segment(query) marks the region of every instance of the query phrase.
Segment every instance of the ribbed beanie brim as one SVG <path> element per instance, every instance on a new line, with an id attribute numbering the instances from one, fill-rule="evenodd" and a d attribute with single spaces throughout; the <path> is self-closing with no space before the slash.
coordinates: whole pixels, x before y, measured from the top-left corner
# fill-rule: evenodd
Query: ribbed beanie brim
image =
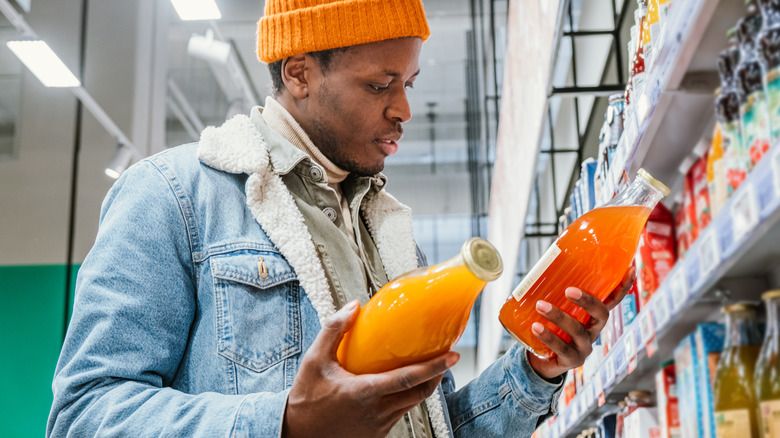
<path id="1" fill-rule="evenodd" d="M 257 45 L 259 60 L 269 63 L 298 54 L 350 46 L 403 37 L 419 37 L 425 40 L 430 36 L 430 32 L 421 0 L 266 0 L 265 13 L 258 23 L 258 32 Z"/>

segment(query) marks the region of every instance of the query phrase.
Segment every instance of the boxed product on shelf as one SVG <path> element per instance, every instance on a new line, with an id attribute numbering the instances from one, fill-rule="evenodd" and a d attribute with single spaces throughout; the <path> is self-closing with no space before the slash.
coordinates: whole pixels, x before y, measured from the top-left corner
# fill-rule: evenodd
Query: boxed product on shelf
<path id="1" fill-rule="evenodd" d="M 678 394 L 678 402 L 680 417 L 680 430 L 682 438 L 698 438 L 700 433 L 701 427 L 700 425 L 701 419 L 698 402 L 696 398 L 696 382 L 695 373 L 696 365 L 695 338 L 692 333 L 683 339 L 675 350 L 674 355 L 675 370 Z"/>
<path id="2" fill-rule="evenodd" d="M 595 181 L 597 170 L 597 164 L 596 160 L 592 158 L 585 159 L 582 164 L 581 178 L 583 181 L 583 185 L 584 205 L 585 211 L 589 211 L 596 207 Z"/>
<path id="3" fill-rule="evenodd" d="M 707 178 L 707 151 L 705 150 L 702 156 L 698 158 L 688 172 L 686 178 L 690 179 L 690 185 L 694 214 L 695 228 L 699 234 L 710 223 L 711 217 L 709 193 Z M 706 146 L 707 143 L 703 142 L 699 144 Z"/>
<path id="4" fill-rule="evenodd" d="M 699 436 L 707 438 L 716 438 L 713 402 L 713 392 L 716 367 L 724 346 L 725 327 L 722 323 L 707 322 L 698 324 L 695 334 L 696 354 L 696 373 L 697 386 L 696 397 L 700 404 L 701 420 L 700 424 L 701 432 Z"/>
<path id="5" fill-rule="evenodd" d="M 675 368 L 674 361 L 670 360 L 662 364 L 660 369 L 656 374 L 655 378 L 659 423 L 662 438 L 681 438 L 679 408 L 677 394 Z"/>
<path id="6" fill-rule="evenodd" d="M 641 235 L 635 259 L 637 272 L 635 285 L 637 290 L 638 307 L 640 311 L 647 303 L 674 266 L 676 261 L 675 244 L 674 221 L 672 214 L 664 205 L 659 203 L 652 212 Z"/>
<path id="7" fill-rule="evenodd" d="M 707 155 L 707 183 L 711 214 L 713 216 L 717 214 L 726 202 L 728 197 L 726 173 L 724 156 L 723 151 L 723 133 L 718 122 L 716 120 L 709 152 Z"/>
<path id="8" fill-rule="evenodd" d="M 635 281 L 621 302 L 619 307 L 621 308 L 622 314 L 622 324 L 624 328 L 630 326 L 640 311 L 638 303 L 638 294 L 637 281 Z"/>
<path id="9" fill-rule="evenodd" d="M 681 193 L 675 201 L 677 207 L 675 213 L 675 231 L 677 254 L 677 259 L 680 260 L 684 259 L 685 254 L 690 246 L 690 242 L 688 236 L 688 231 L 687 216 L 684 204 L 684 193 Z"/>
<path id="10" fill-rule="evenodd" d="M 628 414 L 624 421 L 624 438 L 656 438 L 660 437 L 660 432 L 658 420 L 657 408 L 647 407 L 641 407 Z"/>
<path id="11" fill-rule="evenodd" d="M 699 234 L 698 222 L 696 220 L 696 210 L 694 190 L 691 178 L 686 177 L 683 186 L 683 200 L 682 207 L 684 210 L 685 217 L 686 239 L 689 246 L 695 242 Z"/>
<path id="12" fill-rule="evenodd" d="M 576 394 L 576 386 L 574 374 L 574 370 L 569 370 L 566 374 L 565 380 L 564 381 L 562 403 L 562 407 L 567 407 L 571 403 L 574 398 Z"/>

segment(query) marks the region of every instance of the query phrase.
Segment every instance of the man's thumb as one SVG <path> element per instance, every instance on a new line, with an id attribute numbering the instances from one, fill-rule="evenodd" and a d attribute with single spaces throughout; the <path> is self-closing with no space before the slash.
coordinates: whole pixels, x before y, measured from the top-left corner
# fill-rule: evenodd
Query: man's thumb
<path id="1" fill-rule="evenodd" d="M 357 310 L 360 306 L 359 300 L 353 300 L 348 303 L 326 321 L 319 336 L 324 344 L 332 347 L 334 352 L 344 335 L 353 325 L 358 313 Z"/>

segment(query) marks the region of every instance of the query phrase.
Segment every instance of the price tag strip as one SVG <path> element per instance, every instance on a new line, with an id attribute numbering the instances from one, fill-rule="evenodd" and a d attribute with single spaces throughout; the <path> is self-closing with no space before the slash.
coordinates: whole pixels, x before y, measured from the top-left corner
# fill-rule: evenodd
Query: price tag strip
<path id="1" fill-rule="evenodd" d="M 637 356 L 637 352 L 636 331 L 632 326 L 626 335 L 624 343 L 625 345 L 625 352 L 626 360 L 628 364 L 628 374 L 632 373 L 636 367 Z"/>
<path id="2" fill-rule="evenodd" d="M 711 230 L 698 238 L 700 239 L 698 250 L 701 274 L 699 278 L 703 278 L 706 277 L 715 270 L 720 261 L 720 257 L 719 253 L 717 240 L 715 234 Z"/>
<path id="3" fill-rule="evenodd" d="M 775 197 L 780 199 L 780 147 L 774 148 L 777 149 L 774 154 L 772 158 L 772 165 L 774 176 Z"/>
<path id="4" fill-rule="evenodd" d="M 752 184 L 748 183 L 743 185 L 736 195 L 730 209 L 735 243 L 739 241 L 758 224 L 760 217 L 760 213 L 755 188 Z"/>
<path id="5" fill-rule="evenodd" d="M 667 288 L 662 288 L 656 292 L 656 296 L 653 305 L 653 314 L 655 318 L 655 326 L 659 331 L 669 320 L 670 314 L 667 297 Z"/>
<path id="6" fill-rule="evenodd" d="M 651 357 L 655 352 L 657 348 L 654 348 L 655 340 L 655 330 L 653 320 L 653 307 L 649 307 L 641 312 L 639 322 L 642 342 L 646 347 L 648 357 Z M 655 303 L 659 302 L 656 298 Z M 662 296 L 657 298 L 663 298 Z"/>
<path id="7" fill-rule="evenodd" d="M 679 311 L 683 306 L 688 297 L 688 293 L 687 286 L 685 282 L 684 273 L 682 267 L 685 266 L 681 263 L 677 263 L 679 267 L 672 272 L 669 277 L 670 290 L 675 311 Z"/>

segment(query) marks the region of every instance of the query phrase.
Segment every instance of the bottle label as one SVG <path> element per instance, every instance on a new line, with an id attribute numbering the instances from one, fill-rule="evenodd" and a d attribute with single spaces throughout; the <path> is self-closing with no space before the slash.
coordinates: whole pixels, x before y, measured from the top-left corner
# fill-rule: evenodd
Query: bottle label
<path id="1" fill-rule="evenodd" d="M 727 196 L 729 196 L 739 187 L 746 177 L 747 173 L 747 169 L 746 160 L 743 156 L 745 155 L 743 151 L 740 125 L 738 120 L 733 120 L 722 126 L 723 138 L 723 156 L 727 185 Z"/>
<path id="2" fill-rule="evenodd" d="M 716 435 L 717 438 L 749 437 L 751 434 L 750 414 L 748 409 L 741 410 L 715 411 Z"/>
<path id="3" fill-rule="evenodd" d="M 771 401 L 765 401 L 760 403 L 761 419 L 761 428 L 764 438 L 774 438 L 780 436 L 780 400 L 773 400 Z"/>
<path id="4" fill-rule="evenodd" d="M 780 137 L 780 65 L 770 70 L 766 76 L 766 90 L 770 122 L 771 133 L 770 138 L 773 145 Z"/>
<path id="5" fill-rule="evenodd" d="M 528 273 L 512 293 L 513 297 L 518 301 L 520 301 L 522 297 L 536 282 L 557 257 L 561 254 L 561 250 L 555 241 L 548 249 L 541 258 Z"/>
<path id="6" fill-rule="evenodd" d="M 743 151 L 742 158 L 747 160 L 748 169 L 751 169 L 769 149 L 769 115 L 766 95 L 762 90 L 752 92 L 742 104 L 741 108 L 743 133 L 743 148 L 747 151 Z"/>

